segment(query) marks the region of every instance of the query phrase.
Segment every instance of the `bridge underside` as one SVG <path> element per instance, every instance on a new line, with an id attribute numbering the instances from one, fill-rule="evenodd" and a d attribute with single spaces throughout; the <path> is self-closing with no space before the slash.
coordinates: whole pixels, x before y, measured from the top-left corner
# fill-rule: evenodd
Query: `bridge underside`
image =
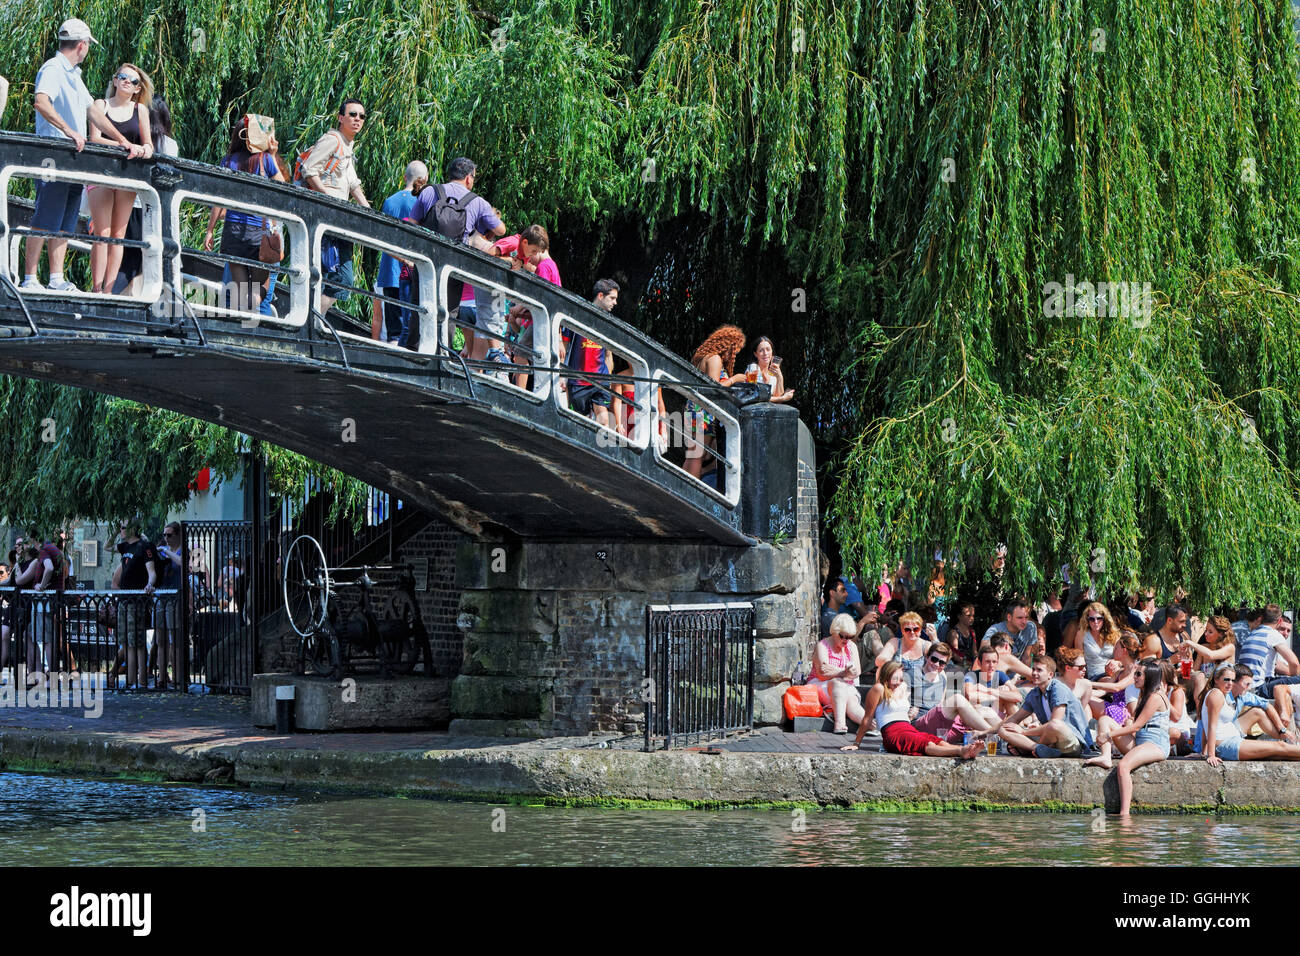
<path id="1" fill-rule="evenodd" d="M 496 414 L 488 403 L 470 401 L 454 387 L 442 393 L 380 373 L 351 372 L 286 351 L 279 356 L 264 349 L 214 348 L 174 339 L 89 332 L 0 338 L 0 372 L 55 381 L 171 409 L 260 437 L 336 467 L 445 518 L 469 534 L 487 538 L 512 533 L 525 537 L 709 539 L 728 544 L 749 544 L 752 540 L 720 521 L 710 521 L 665 488 L 525 422 Z"/>

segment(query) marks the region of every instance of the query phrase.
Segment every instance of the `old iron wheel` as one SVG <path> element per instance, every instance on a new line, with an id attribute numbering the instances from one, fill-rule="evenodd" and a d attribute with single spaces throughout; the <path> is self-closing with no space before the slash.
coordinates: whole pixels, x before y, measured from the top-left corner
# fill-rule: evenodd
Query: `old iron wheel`
<path id="1" fill-rule="evenodd" d="M 327 625 L 314 629 L 299 641 L 298 673 L 329 676 L 333 679 L 340 679 L 342 670 L 341 655 L 338 640 L 332 628 Z"/>
<path id="2" fill-rule="evenodd" d="M 305 639 L 315 630 L 321 628 L 326 624 L 331 583 L 324 553 L 319 543 L 309 535 L 302 535 L 295 539 L 286 556 L 282 581 L 284 604 L 290 625 L 299 637 Z"/>

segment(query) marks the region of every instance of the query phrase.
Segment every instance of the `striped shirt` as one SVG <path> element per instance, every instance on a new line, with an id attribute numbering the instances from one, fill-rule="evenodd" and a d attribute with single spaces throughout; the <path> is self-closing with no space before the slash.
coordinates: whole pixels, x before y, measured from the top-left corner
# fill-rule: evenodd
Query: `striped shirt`
<path id="1" fill-rule="evenodd" d="M 1281 634 L 1271 627 L 1262 625 L 1251 632 L 1241 644 L 1237 657 L 1238 662 L 1249 667 L 1253 673 L 1255 684 L 1259 685 L 1273 676 L 1277 646 L 1287 643 Z"/>

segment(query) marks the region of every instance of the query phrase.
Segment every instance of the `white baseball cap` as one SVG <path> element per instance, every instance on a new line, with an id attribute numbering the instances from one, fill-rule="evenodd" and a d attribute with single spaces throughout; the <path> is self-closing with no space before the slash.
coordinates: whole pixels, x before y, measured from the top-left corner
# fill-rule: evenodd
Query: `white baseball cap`
<path id="1" fill-rule="evenodd" d="M 74 18 L 64 21 L 59 28 L 58 35 L 59 40 L 74 40 L 78 41 L 85 40 L 98 44 L 98 41 L 94 38 L 88 25 L 82 20 Z"/>

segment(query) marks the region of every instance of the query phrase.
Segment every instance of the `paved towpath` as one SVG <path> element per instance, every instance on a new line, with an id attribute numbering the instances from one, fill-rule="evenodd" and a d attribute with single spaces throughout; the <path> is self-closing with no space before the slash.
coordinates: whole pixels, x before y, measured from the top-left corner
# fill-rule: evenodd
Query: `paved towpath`
<path id="1" fill-rule="evenodd" d="M 366 752 L 421 750 L 454 750 L 508 747 L 532 750 L 600 749 L 639 750 L 644 745 L 642 736 L 609 734 L 543 739 L 452 736 L 444 730 L 302 733 L 279 737 L 271 730 L 251 725 L 249 698 L 229 695 L 199 696 L 175 693 L 109 694 L 104 695 L 103 711 L 97 718 L 72 707 L 30 708 L 0 707 L 0 729 L 101 735 L 115 740 L 203 747 L 253 745 L 261 747 Z M 832 753 L 853 738 L 819 732 L 794 734 L 764 727 L 755 733 L 693 749 L 721 749 L 731 752 L 794 753 Z M 879 736 L 864 739 L 864 750 L 875 751 Z"/>
<path id="2" fill-rule="evenodd" d="M 85 774 L 107 773 L 139 778 L 286 788 L 496 799 L 583 801 L 681 801 L 704 806 L 763 803 L 811 803 L 844 806 L 926 805 L 941 808 L 1034 805 L 1085 810 L 1116 801 L 1113 775 L 1077 760 L 1033 760 L 1002 756 L 963 762 L 946 758 L 906 757 L 878 753 L 879 737 L 866 737 L 863 752 L 845 754 L 838 749 L 852 738 L 826 733 L 786 734 L 774 728 L 689 749 L 643 754 L 641 736 L 609 735 L 538 740 L 458 736 L 442 731 L 304 733 L 285 736 L 252 725 L 249 698 L 150 693 L 133 695 L 107 694 L 99 717 L 71 708 L 0 708 L 0 767 Z M 1214 768 L 1199 760 L 1170 760 L 1135 773 L 1136 806 L 1159 810 L 1262 808 L 1300 810 L 1300 765 L 1245 762 Z"/>

